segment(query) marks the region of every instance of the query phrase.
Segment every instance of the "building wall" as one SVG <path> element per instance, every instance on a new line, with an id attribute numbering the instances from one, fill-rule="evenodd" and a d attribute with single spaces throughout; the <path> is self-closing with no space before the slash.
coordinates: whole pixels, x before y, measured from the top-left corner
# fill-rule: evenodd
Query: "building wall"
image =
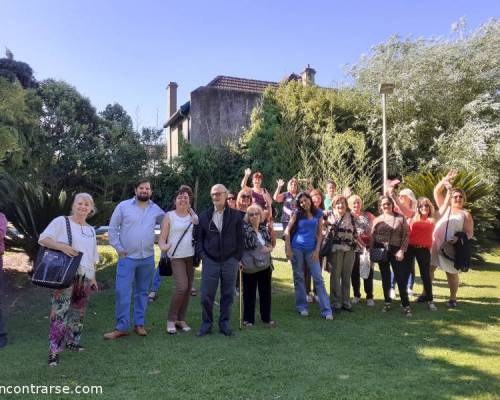
<path id="1" fill-rule="evenodd" d="M 209 87 L 200 87 L 191 93 L 190 104 L 190 117 L 191 123 L 190 138 L 190 142 L 198 146 L 208 145 L 215 146 L 221 145 L 229 139 L 236 141 L 250 124 L 250 119 L 253 108 L 257 105 L 261 98 L 262 94 L 258 93 L 232 90 Z"/>
<path id="2" fill-rule="evenodd" d="M 190 118 L 185 118 L 177 124 L 166 129 L 167 147 L 167 157 L 170 159 L 176 157 L 179 153 L 179 143 L 180 145 L 179 137 L 182 135 L 185 141 L 189 141 L 190 137 Z"/>

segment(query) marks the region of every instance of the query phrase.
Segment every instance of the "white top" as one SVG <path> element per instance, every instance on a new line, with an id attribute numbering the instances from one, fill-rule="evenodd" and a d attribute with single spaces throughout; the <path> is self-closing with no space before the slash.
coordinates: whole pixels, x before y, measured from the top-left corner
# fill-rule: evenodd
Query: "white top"
<path id="1" fill-rule="evenodd" d="M 174 210 L 167 212 L 166 216 L 169 220 L 169 230 L 167 243 L 172 245 L 166 254 L 172 259 L 172 254 L 182 235 L 191 222 L 191 225 L 179 244 L 173 258 L 182 258 L 194 256 L 194 249 L 192 241 L 193 237 L 193 229 L 192 218 L 189 214 L 186 216 L 180 218 Z"/>
<path id="2" fill-rule="evenodd" d="M 444 242 L 451 240 L 454 238 L 456 232 L 462 232 L 465 220 L 465 214 L 462 210 L 458 214 L 449 213 L 449 208 L 447 208 L 442 217 L 436 224 L 434 229 L 433 236 L 432 263 L 432 265 L 437 265 L 440 269 L 453 274 L 459 273 L 454 267 L 454 262 L 448 259 L 441 254 L 440 250 Z M 445 239 L 446 227 L 448 222 L 447 236 Z M 453 251 L 453 247 L 450 246 L 449 251 Z"/>
<path id="3" fill-rule="evenodd" d="M 259 243 L 263 246 L 267 245 L 266 244 L 264 239 L 261 233 L 260 232 L 256 232 L 257 239 Z"/>
<path id="4" fill-rule="evenodd" d="M 95 264 L 99 261 L 99 257 L 96 240 L 96 236 L 94 228 L 89 225 L 85 225 L 83 226 L 74 222 L 69 218 L 72 236 L 72 246 L 74 249 L 83 253 L 78 273 L 89 279 L 95 279 Z M 39 235 L 39 242 L 47 237 L 61 243 L 69 244 L 66 226 L 65 218 L 64 216 L 60 216 L 51 221 L 44 231 Z"/>

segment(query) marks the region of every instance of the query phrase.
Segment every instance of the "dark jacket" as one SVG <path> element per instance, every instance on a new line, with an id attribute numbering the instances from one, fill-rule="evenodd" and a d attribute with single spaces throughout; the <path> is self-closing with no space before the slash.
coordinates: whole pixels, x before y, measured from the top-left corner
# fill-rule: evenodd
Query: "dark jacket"
<path id="1" fill-rule="evenodd" d="M 243 228 L 243 214 L 237 210 L 225 207 L 223 214 L 223 224 L 221 233 L 218 231 L 212 220 L 214 209 L 213 207 L 202 213 L 199 220 L 196 244 L 196 250 L 202 257 L 207 256 L 211 259 L 217 262 L 224 262 L 233 257 L 240 261 L 242 257 L 244 243 Z"/>

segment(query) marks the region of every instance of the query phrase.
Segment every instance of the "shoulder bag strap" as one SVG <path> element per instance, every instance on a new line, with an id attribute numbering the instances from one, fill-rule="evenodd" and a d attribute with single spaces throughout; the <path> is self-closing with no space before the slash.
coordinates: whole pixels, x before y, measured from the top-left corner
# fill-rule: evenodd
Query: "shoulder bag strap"
<path id="1" fill-rule="evenodd" d="M 447 240 L 447 235 L 449 223 L 449 221 L 451 213 L 451 206 L 450 206 L 447 218 L 446 226 L 445 231 L 444 242 L 448 241 Z"/>
<path id="2" fill-rule="evenodd" d="M 67 234 L 68 238 L 69 246 L 72 246 L 72 233 L 69 219 L 66 215 L 65 218 Z"/>
<path id="3" fill-rule="evenodd" d="M 191 226 L 192 224 L 192 222 L 190 222 L 190 223 L 186 229 L 183 233 L 181 237 L 177 243 L 175 247 L 171 257 L 173 257 L 180 243 L 184 237 Z"/>

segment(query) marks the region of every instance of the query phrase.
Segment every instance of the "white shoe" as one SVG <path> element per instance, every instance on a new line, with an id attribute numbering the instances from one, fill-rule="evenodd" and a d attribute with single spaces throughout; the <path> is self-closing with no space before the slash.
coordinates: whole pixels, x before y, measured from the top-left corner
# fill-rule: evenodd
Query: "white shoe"
<path id="1" fill-rule="evenodd" d="M 309 316 L 309 312 L 306 310 L 302 310 L 300 313 L 301 316 L 305 317 Z"/>
<path id="2" fill-rule="evenodd" d="M 313 297 L 311 295 L 307 295 L 307 303 L 313 303 Z"/>
<path id="3" fill-rule="evenodd" d="M 360 298 L 358 297 L 353 297 L 353 299 L 351 301 L 352 304 L 358 304 L 360 302 Z"/>
<path id="4" fill-rule="evenodd" d="M 409 297 L 413 297 L 414 293 L 412 289 L 408 289 L 407 292 Z"/>
<path id="5" fill-rule="evenodd" d="M 432 311 L 436 311 L 438 310 L 436 306 L 433 302 L 429 302 L 428 305 L 429 310 Z"/>
<path id="6" fill-rule="evenodd" d="M 389 295 L 391 299 L 395 299 L 396 297 L 395 291 L 392 287 L 390 290 L 390 295 Z"/>
<path id="7" fill-rule="evenodd" d="M 328 314 L 325 318 L 325 320 L 333 320 L 334 318 L 332 314 Z"/>
<path id="8" fill-rule="evenodd" d="M 367 299 L 367 306 L 370 306 L 371 307 L 375 305 L 375 303 L 373 299 Z"/>

